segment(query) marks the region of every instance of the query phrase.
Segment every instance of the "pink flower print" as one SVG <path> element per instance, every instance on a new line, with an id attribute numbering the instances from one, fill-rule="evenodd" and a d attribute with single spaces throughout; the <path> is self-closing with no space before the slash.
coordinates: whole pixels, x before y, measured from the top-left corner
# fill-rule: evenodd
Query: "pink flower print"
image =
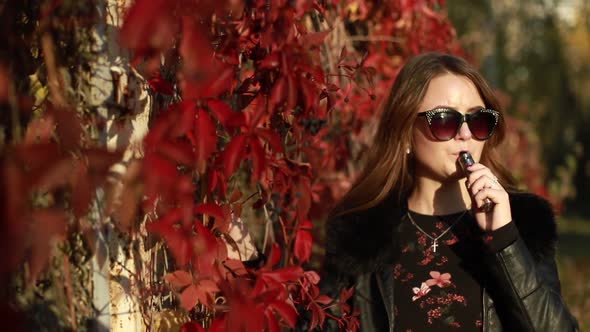
<path id="1" fill-rule="evenodd" d="M 447 287 L 447 286 L 451 285 L 451 280 L 450 282 L 451 277 L 450 273 L 446 273 L 442 274 L 440 272 L 436 271 L 431 271 L 429 275 L 433 278 L 426 281 L 427 286 L 431 286 L 435 285 L 440 287 L 441 288 Z"/>
<path id="2" fill-rule="evenodd" d="M 445 241 L 445 243 L 447 246 L 451 246 L 458 242 L 459 242 L 458 238 L 453 234 L 451 239 Z"/>
<path id="3" fill-rule="evenodd" d="M 425 283 L 423 281 L 420 287 L 421 288 L 415 287 L 414 286 L 413 291 L 416 295 L 412 297 L 412 301 L 414 301 L 424 296 L 430 292 L 431 290 L 431 288 Z"/>

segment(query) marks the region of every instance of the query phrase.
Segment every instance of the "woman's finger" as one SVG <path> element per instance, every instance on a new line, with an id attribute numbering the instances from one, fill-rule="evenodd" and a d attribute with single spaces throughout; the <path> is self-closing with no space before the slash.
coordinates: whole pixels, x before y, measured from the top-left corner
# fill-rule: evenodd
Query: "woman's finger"
<path id="1" fill-rule="evenodd" d="M 483 188 L 476 193 L 473 197 L 477 208 L 481 208 L 485 203 L 485 199 L 488 198 L 495 204 L 501 203 L 506 193 L 503 189 Z"/>
<path id="2" fill-rule="evenodd" d="M 470 183 L 470 185 L 468 189 L 472 195 L 474 195 L 478 192 L 484 188 L 502 189 L 501 185 L 499 184 L 495 178 L 492 178 L 493 175 L 489 174 L 483 174 L 472 183 Z"/>

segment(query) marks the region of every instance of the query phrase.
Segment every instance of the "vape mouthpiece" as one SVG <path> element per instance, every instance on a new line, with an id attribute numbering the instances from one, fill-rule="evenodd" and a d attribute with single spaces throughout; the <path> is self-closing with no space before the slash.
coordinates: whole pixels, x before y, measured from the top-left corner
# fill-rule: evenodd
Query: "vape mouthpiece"
<path id="1" fill-rule="evenodd" d="M 465 173 L 468 174 L 467 167 L 471 166 L 471 165 L 475 164 L 475 162 L 469 152 L 464 152 L 466 151 L 462 152 L 461 152 L 459 156 L 459 162 Z"/>
<path id="2" fill-rule="evenodd" d="M 466 168 L 476 163 L 469 152 L 464 151 L 459 154 L 459 156 L 458 161 L 467 177 L 470 172 Z M 485 198 L 484 203 L 484 205 L 480 208 L 484 211 L 487 212 L 491 212 L 494 206 L 494 204 L 489 198 Z"/>

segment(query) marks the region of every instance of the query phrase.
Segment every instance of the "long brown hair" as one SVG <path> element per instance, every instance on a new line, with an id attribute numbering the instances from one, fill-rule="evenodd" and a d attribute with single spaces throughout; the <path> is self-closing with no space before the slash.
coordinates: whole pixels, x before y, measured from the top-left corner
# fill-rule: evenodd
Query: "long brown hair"
<path id="1" fill-rule="evenodd" d="M 495 109 L 501 112 L 499 103 L 492 90 L 480 73 L 471 65 L 464 60 L 452 55 L 436 53 L 426 53 L 411 58 L 400 71 L 387 98 L 382 106 L 378 129 L 371 149 L 368 153 L 363 170 L 347 193 L 336 205 L 330 213 L 330 218 L 350 213 L 369 209 L 379 204 L 390 194 L 397 194 L 400 201 L 411 191 L 414 182 L 411 156 L 406 153 L 406 149 L 412 145 L 413 130 L 418 108 L 424 97 L 431 80 L 440 75 L 448 73 L 467 77 L 476 87 L 487 108 Z M 494 135 L 486 141 L 482 152 L 481 161 L 497 175 L 501 184 L 506 188 L 512 189 L 515 185 L 515 181 L 506 169 L 499 162 L 496 149 L 505 137 L 505 121 L 501 115 Z"/>

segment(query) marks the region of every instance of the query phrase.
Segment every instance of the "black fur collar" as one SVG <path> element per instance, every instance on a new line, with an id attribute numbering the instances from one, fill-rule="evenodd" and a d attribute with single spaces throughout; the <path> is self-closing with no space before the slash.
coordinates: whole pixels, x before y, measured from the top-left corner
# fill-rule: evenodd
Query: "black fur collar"
<path id="1" fill-rule="evenodd" d="M 326 249 L 326 254 L 334 257 L 335 268 L 346 274 L 357 274 L 376 270 L 388 265 L 395 261 L 396 243 L 393 231 L 397 226 L 408 208 L 404 204 L 400 204 L 390 196 L 377 206 L 369 210 L 344 216 L 328 222 L 326 233 L 327 238 Z M 554 254 L 557 232 L 552 206 L 544 199 L 531 193 L 511 192 L 510 199 L 512 216 L 521 236 L 535 259 L 540 260 L 545 257 L 549 257 Z"/>

